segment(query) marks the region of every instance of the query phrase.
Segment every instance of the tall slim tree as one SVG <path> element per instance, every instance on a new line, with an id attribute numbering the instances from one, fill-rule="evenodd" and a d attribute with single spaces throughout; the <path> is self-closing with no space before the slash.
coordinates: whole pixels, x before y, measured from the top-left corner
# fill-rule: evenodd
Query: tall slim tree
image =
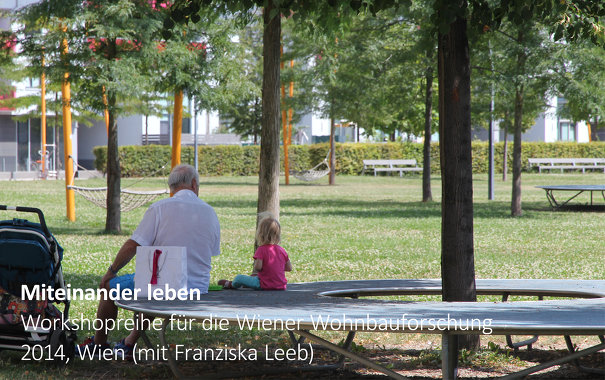
<path id="1" fill-rule="evenodd" d="M 28 26 L 38 23 L 44 25 L 43 31 L 25 45 L 29 54 L 45 47 L 49 79 L 58 78 L 59 72 L 68 69 L 73 91 L 70 104 L 76 108 L 85 109 L 100 115 L 107 109 L 109 122 L 108 135 L 107 187 L 107 211 L 105 228 L 107 232 L 117 232 L 121 231 L 120 220 L 120 166 L 117 151 L 117 118 L 125 113 L 123 106 L 124 102 L 140 93 L 147 79 L 142 72 L 140 63 L 144 53 L 150 46 L 150 38 L 161 25 L 160 18 L 149 3 L 124 0 L 96 0 L 84 2 L 73 0 L 63 0 L 51 1 L 44 0 L 25 9 L 20 15 Z M 58 57 L 51 55 L 51 46 L 56 46 L 59 39 L 65 39 L 69 45 L 69 53 Z M 103 100 L 106 93 L 106 103 Z"/>
<path id="2" fill-rule="evenodd" d="M 280 83 L 280 51 L 281 17 L 278 9 L 271 0 L 263 10 L 263 23 L 264 27 L 263 38 L 263 83 L 262 102 L 263 106 L 261 138 L 258 196 L 257 213 L 268 211 L 276 217 L 280 215 L 279 193 L 280 149 L 279 151 L 280 101 L 279 87 Z"/>
<path id="3" fill-rule="evenodd" d="M 442 24 L 439 28 L 438 45 L 439 103 L 439 127 L 441 158 L 442 194 L 442 232 L 441 247 L 442 297 L 444 301 L 476 301 L 473 236 L 473 204 L 471 147 L 470 92 L 470 61 L 467 31 L 467 22 L 465 15 L 467 4 L 464 0 L 454 2 L 448 5 L 443 3 L 437 10 Z M 478 338 L 466 343 L 474 348 L 478 345 Z"/>

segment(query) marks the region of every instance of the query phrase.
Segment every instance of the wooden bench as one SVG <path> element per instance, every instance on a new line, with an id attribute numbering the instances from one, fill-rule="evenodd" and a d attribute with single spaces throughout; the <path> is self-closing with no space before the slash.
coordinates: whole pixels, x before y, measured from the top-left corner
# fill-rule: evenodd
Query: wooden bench
<path id="1" fill-rule="evenodd" d="M 605 158 L 528 158 L 529 169 L 537 165 L 540 174 L 544 168 L 544 170 L 552 170 L 554 169 L 559 170 L 563 173 L 564 170 L 581 170 L 584 174 L 586 169 L 593 170 L 602 170 L 605 174 Z"/>
<path id="2" fill-rule="evenodd" d="M 424 169 L 422 167 L 418 167 L 417 163 L 415 159 L 400 159 L 376 160 L 370 159 L 372 160 L 363 160 L 363 165 L 362 175 L 365 173 L 366 169 L 374 171 L 374 176 L 376 176 L 377 172 L 399 172 L 400 178 L 403 172 L 420 172 Z"/>

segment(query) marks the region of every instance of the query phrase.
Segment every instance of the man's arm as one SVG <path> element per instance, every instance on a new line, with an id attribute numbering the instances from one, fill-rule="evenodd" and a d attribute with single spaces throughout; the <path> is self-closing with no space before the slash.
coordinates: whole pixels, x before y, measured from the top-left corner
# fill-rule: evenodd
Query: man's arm
<path id="1" fill-rule="evenodd" d="M 100 288 L 107 288 L 109 284 L 109 280 L 116 277 L 116 273 L 130 261 L 136 254 L 136 249 L 139 245 L 137 242 L 129 238 L 123 245 L 118 252 L 114 260 L 103 277 L 100 284 Z"/>

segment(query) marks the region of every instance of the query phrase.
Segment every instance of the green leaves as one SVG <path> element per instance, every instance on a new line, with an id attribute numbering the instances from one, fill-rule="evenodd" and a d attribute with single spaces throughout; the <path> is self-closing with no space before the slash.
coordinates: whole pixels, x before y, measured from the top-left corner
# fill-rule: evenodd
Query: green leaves
<path id="1" fill-rule="evenodd" d="M 485 0 L 470 0 L 471 8 L 473 8 L 473 17 L 488 25 L 488 16 L 492 11 L 491 25 L 498 26 L 505 19 L 516 25 L 522 25 L 532 19 L 541 22 L 549 28 L 554 35 L 555 40 L 566 39 L 571 41 L 581 39 L 605 46 L 605 31 L 604 27 L 605 7 L 605 2 L 601 1 L 571 0 L 538 0 L 534 1 L 516 0 L 499 0 L 489 7 L 486 6 Z"/>

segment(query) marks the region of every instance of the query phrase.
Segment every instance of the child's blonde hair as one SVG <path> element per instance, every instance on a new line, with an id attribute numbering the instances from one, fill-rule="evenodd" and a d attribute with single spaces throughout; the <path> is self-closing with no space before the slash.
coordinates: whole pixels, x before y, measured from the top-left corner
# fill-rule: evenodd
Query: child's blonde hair
<path id="1" fill-rule="evenodd" d="M 266 211 L 258 214 L 259 219 L 258 226 L 256 233 L 256 241 L 259 246 L 270 244 L 280 244 L 281 227 L 277 219 L 273 217 L 271 213 Z"/>

